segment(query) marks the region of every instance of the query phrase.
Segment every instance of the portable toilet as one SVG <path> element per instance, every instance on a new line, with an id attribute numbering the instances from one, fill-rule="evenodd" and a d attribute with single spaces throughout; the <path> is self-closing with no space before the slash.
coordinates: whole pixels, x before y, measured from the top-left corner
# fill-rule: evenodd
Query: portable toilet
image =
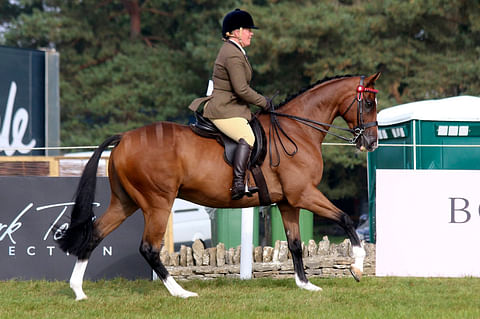
<path id="1" fill-rule="evenodd" d="M 370 230 L 370 239 L 375 242 L 375 231 L 376 169 L 440 169 L 465 170 L 480 169 L 480 98 L 472 96 L 458 96 L 448 98 L 415 102 L 391 107 L 380 111 L 377 117 L 379 145 L 378 149 L 368 155 L 367 159 L 368 175 L 368 187 Z"/>

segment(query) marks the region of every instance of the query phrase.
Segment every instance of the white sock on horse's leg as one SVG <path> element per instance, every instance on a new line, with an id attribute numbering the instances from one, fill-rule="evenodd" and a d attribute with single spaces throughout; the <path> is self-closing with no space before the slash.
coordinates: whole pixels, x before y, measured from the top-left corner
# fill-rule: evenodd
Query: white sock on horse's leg
<path id="1" fill-rule="evenodd" d="M 365 250 L 364 250 L 363 246 L 354 246 L 352 247 L 354 258 L 355 260 L 353 264 L 351 265 L 350 270 L 354 278 L 358 281 L 362 278 L 364 265 L 364 261 L 366 254 Z"/>
<path id="2" fill-rule="evenodd" d="M 174 280 L 174 278 L 169 275 L 167 275 L 167 276 L 163 281 L 163 282 L 165 286 L 172 296 L 180 297 L 182 298 L 197 297 L 198 295 L 197 293 L 191 292 L 184 289 Z"/>
<path id="3" fill-rule="evenodd" d="M 307 279 L 307 282 L 303 282 L 295 272 L 295 281 L 297 285 L 299 288 L 311 291 L 322 291 L 322 288 L 317 286 L 313 284 L 309 281 Z"/>
<path id="4" fill-rule="evenodd" d="M 361 271 L 363 272 L 364 262 L 364 258 L 365 260 L 366 253 L 363 247 L 361 246 L 353 246 L 352 248 L 355 261 L 353 265 Z"/>
<path id="5" fill-rule="evenodd" d="M 76 300 L 80 300 L 87 299 L 87 297 L 83 291 L 82 284 L 83 286 L 83 280 L 86 269 L 88 263 L 88 259 L 84 260 L 77 260 L 77 261 L 74 267 L 70 280 L 70 286 L 73 290 L 76 296 Z"/>
<path id="6" fill-rule="evenodd" d="M 366 254 L 365 251 L 362 246 L 354 246 L 352 247 L 353 253 L 353 257 L 355 258 L 355 262 L 353 263 L 353 267 L 354 266 L 362 272 L 363 272 L 363 262 L 365 259 Z"/>

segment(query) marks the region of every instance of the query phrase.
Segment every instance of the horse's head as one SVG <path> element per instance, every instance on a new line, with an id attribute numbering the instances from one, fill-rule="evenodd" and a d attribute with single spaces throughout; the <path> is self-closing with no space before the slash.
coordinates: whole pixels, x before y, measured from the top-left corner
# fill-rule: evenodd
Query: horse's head
<path id="1" fill-rule="evenodd" d="M 374 88 L 375 82 L 379 77 L 380 72 L 368 77 L 362 76 L 341 76 L 333 78 L 327 78 L 316 83 L 306 89 L 301 90 L 298 94 L 288 97 L 285 101 L 278 105 L 278 111 L 270 111 L 271 122 L 277 135 L 279 131 L 292 142 L 297 150 L 296 145 L 280 126 L 278 116 L 289 118 L 323 133 L 322 138 L 327 134 L 331 134 L 343 140 L 355 143 L 357 148 L 362 151 L 374 151 L 377 147 L 377 114 L 376 110 L 377 104 L 376 95 L 379 91 Z M 339 115 L 346 121 L 349 129 L 332 125 L 334 118 Z M 329 131 L 330 127 L 353 133 L 353 139 Z"/>
<path id="2" fill-rule="evenodd" d="M 345 104 L 341 106 L 340 113 L 354 133 L 354 138 L 353 140 L 359 150 L 364 151 L 373 151 L 378 147 L 377 138 L 377 103 L 376 94 L 379 91 L 374 89 L 375 81 L 380 77 L 380 72 L 368 77 L 360 77 L 360 79 L 355 85 L 355 92 L 352 91 L 348 93 L 351 96 L 352 92 L 356 94 L 352 101 L 351 97 L 347 99 Z M 357 77 L 354 78 L 356 81 Z"/>

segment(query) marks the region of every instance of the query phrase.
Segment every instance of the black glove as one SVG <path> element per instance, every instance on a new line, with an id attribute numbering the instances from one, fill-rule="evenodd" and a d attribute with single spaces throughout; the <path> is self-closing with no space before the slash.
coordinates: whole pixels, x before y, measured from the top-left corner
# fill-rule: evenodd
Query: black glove
<path id="1" fill-rule="evenodd" d="M 276 96 L 278 96 L 279 92 L 280 91 L 276 91 L 274 95 L 270 98 L 266 96 L 265 97 L 267 104 L 265 108 L 264 107 L 265 112 L 270 112 L 275 110 L 274 106 L 273 101 Z"/>
<path id="2" fill-rule="evenodd" d="M 266 107 L 264 109 L 265 112 L 269 112 L 274 110 L 273 99 L 265 96 L 266 102 Z"/>

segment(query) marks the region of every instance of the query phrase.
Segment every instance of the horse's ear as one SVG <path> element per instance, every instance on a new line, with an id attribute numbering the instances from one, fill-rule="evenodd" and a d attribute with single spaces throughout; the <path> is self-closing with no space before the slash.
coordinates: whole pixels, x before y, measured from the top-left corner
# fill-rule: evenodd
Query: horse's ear
<path id="1" fill-rule="evenodd" d="M 369 85 L 372 85 L 373 86 L 376 80 L 380 77 L 381 73 L 382 72 L 377 72 L 377 73 L 367 78 L 367 82 L 366 80 L 367 86 Z"/>

